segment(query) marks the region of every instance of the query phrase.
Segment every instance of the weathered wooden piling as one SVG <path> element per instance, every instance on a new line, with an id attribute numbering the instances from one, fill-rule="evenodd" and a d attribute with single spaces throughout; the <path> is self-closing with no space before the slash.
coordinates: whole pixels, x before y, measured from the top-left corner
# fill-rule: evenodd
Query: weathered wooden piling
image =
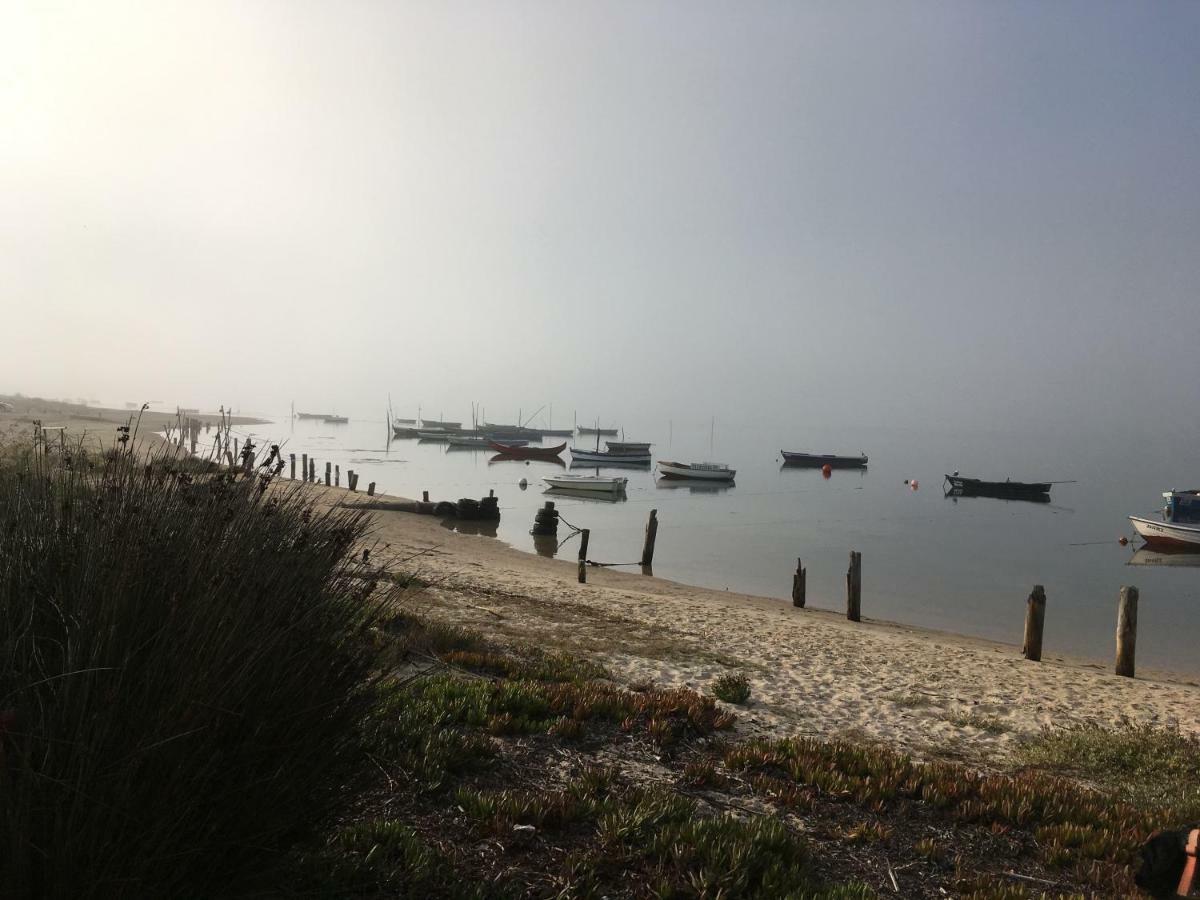
<path id="1" fill-rule="evenodd" d="M 847 619 L 856 622 L 861 621 L 861 552 L 855 551 L 850 551 L 850 560 L 846 578 L 847 596 Z"/>
<path id="2" fill-rule="evenodd" d="M 1046 599 L 1043 585 L 1035 585 L 1027 600 L 1027 606 L 1023 646 L 1023 654 L 1026 659 L 1033 661 L 1041 661 Z"/>
<path id="3" fill-rule="evenodd" d="M 428 503 L 429 501 L 429 492 L 426 490 L 422 492 L 423 496 L 422 497 L 422 501 Z"/>
<path id="4" fill-rule="evenodd" d="M 302 480 L 307 482 L 309 469 L 308 462 L 308 456 L 305 452 L 302 456 Z"/>
<path id="5" fill-rule="evenodd" d="M 1121 586 L 1119 599 L 1116 638 L 1116 653 L 1115 671 L 1118 676 L 1135 677 L 1135 655 L 1137 622 L 1138 590 L 1135 586 Z"/>
<path id="6" fill-rule="evenodd" d="M 370 482 L 368 486 L 368 491 L 367 489 L 368 496 L 374 496 L 375 492 L 376 482 Z"/>
<path id="7" fill-rule="evenodd" d="M 340 487 L 340 465 L 335 465 L 334 470 L 334 485 Z"/>
<path id="8" fill-rule="evenodd" d="M 234 450 L 233 454 L 235 458 L 240 458 L 239 447 L 239 440 L 235 436 L 234 443 Z"/>
<path id="9" fill-rule="evenodd" d="M 348 486 L 350 491 L 356 492 L 357 487 L 358 475 L 352 470 L 348 470 Z"/>
<path id="10" fill-rule="evenodd" d="M 798 557 L 796 573 L 793 575 L 792 596 L 793 607 L 804 608 L 806 601 L 806 570 L 802 565 L 802 560 Z"/>
<path id="11" fill-rule="evenodd" d="M 657 513 L 657 509 L 651 509 L 646 527 L 644 543 L 640 564 L 643 566 L 651 566 L 653 561 L 657 529 L 658 528 Z"/>
<path id="12" fill-rule="evenodd" d="M 325 464 L 325 469 L 324 482 L 325 486 L 331 486 L 332 482 L 332 463 L 327 461 Z"/>
<path id="13" fill-rule="evenodd" d="M 290 452 L 289 457 L 289 476 L 294 481 L 296 473 L 296 454 Z"/>
<path id="14" fill-rule="evenodd" d="M 581 529 L 581 541 L 579 550 L 578 565 L 578 579 L 579 583 L 586 583 L 586 566 L 587 552 L 590 534 L 590 529 Z"/>

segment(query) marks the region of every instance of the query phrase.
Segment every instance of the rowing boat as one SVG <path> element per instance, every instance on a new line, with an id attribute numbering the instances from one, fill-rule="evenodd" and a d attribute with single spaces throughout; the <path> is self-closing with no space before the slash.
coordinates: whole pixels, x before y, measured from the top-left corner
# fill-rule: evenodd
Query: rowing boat
<path id="1" fill-rule="evenodd" d="M 604 464 L 644 465 L 652 462 L 650 453 L 590 451 L 572 447 L 570 451 L 573 462 L 582 462 Z"/>
<path id="2" fill-rule="evenodd" d="M 624 491 L 628 482 L 628 478 L 620 477 L 592 476 L 564 474 L 543 477 L 543 481 L 553 488 L 582 491 L 590 491 L 612 493 Z"/>
<path id="3" fill-rule="evenodd" d="M 968 496 L 991 497 L 1003 499 L 1039 499 L 1050 492 L 1051 483 L 1025 483 L 1008 480 L 1002 481 L 987 481 L 979 479 L 963 477 L 956 473 L 952 475 L 945 475 L 945 482 L 949 484 L 951 492 L 959 496 Z"/>
<path id="4" fill-rule="evenodd" d="M 712 481 L 733 481 L 736 475 L 736 470 L 732 469 L 727 464 L 706 462 L 696 463 L 684 463 L 660 460 L 657 467 L 662 476 L 672 478 L 685 478 Z"/>
<path id="5" fill-rule="evenodd" d="M 869 459 L 865 454 L 857 456 L 842 456 L 831 454 L 816 454 L 801 452 L 781 450 L 784 462 L 788 465 L 822 468 L 827 465 L 833 468 L 866 468 Z"/>
<path id="6" fill-rule="evenodd" d="M 567 445 L 563 443 L 554 447 L 545 448 L 541 447 L 520 447 L 498 442 L 494 440 L 489 440 L 488 445 L 499 454 L 512 459 L 550 459 L 557 460 Z"/>
<path id="7" fill-rule="evenodd" d="M 604 428 L 585 426 L 578 426 L 578 434 L 606 436 L 614 436 L 619 433 L 619 429 L 615 428 Z"/>

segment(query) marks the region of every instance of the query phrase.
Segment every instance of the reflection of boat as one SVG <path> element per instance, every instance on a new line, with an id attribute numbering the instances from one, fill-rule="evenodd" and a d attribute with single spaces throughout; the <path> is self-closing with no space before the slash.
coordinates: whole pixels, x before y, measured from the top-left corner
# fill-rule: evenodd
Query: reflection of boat
<path id="1" fill-rule="evenodd" d="M 614 493 L 623 492 L 628 482 L 627 478 L 614 476 L 582 475 L 563 474 L 565 475 L 546 476 L 542 478 L 550 487 L 560 489 Z"/>
<path id="2" fill-rule="evenodd" d="M 572 446 L 570 453 L 573 461 L 580 462 L 609 464 L 609 463 L 642 465 L 650 463 L 651 457 L 650 452 L 614 452 L 583 450 Z"/>
<path id="3" fill-rule="evenodd" d="M 333 415 L 323 417 L 324 424 L 347 424 L 349 421 L 348 417 Z"/>
<path id="4" fill-rule="evenodd" d="M 705 481 L 701 480 L 672 478 L 663 477 L 655 481 L 656 488 L 665 489 L 686 489 L 691 493 L 717 493 L 726 491 L 736 486 L 733 481 Z"/>
<path id="5" fill-rule="evenodd" d="M 639 457 L 625 458 L 619 456 L 609 458 L 603 461 L 592 461 L 573 458 L 571 462 L 571 467 L 581 469 L 589 468 L 598 470 L 604 468 L 634 469 L 649 470 L 651 463 L 650 457 Z"/>
<path id="6" fill-rule="evenodd" d="M 857 456 L 840 456 L 832 454 L 815 454 L 780 450 L 785 464 L 789 465 L 820 468 L 828 464 L 832 468 L 865 468 L 869 460 L 865 454 Z"/>
<path id="7" fill-rule="evenodd" d="M 565 442 L 554 447 L 517 447 L 489 439 L 489 446 L 498 453 L 521 459 L 557 459 L 562 452 L 567 446 Z"/>
<path id="8" fill-rule="evenodd" d="M 684 463 L 661 460 L 658 463 L 658 470 L 663 476 L 667 477 L 717 481 L 733 481 L 737 471 L 725 464 L 708 462 L 694 463 Z"/>
<path id="9" fill-rule="evenodd" d="M 945 491 L 944 496 L 956 500 L 963 498 L 986 499 L 1000 499 L 1012 502 L 1023 502 L 1041 504 L 1051 503 L 1049 494 L 1041 493 L 1022 495 L 1015 494 L 1009 495 L 1003 495 L 965 491 L 959 488 L 950 487 Z"/>
<path id="10" fill-rule="evenodd" d="M 568 498 L 589 501 L 596 501 L 613 503 L 626 501 L 627 497 L 624 491 L 617 491 L 607 492 L 560 487 L 550 487 L 543 491 L 544 496 L 551 497 Z"/>
<path id="11" fill-rule="evenodd" d="M 1134 528 L 1147 544 L 1154 547 L 1200 547 L 1200 491 L 1194 490 L 1177 491 L 1173 490 L 1162 493 L 1167 503 L 1161 513 L 1161 519 L 1157 520 L 1131 515 L 1129 519 Z"/>
<path id="12" fill-rule="evenodd" d="M 1002 481 L 988 481 L 972 478 L 962 477 L 955 473 L 945 476 L 945 482 L 949 484 L 951 491 L 956 492 L 958 496 L 970 496 L 1033 500 L 1037 502 L 1047 502 L 1051 483 L 1025 483 L 1008 480 Z M 1041 500 L 1042 495 L 1046 495 L 1046 501 Z"/>
<path id="13" fill-rule="evenodd" d="M 1127 565 L 1185 567 L 1200 568 L 1200 550 L 1193 552 L 1183 549 L 1170 550 L 1165 548 L 1154 549 L 1144 546 L 1134 552 Z"/>
<path id="14" fill-rule="evenodd" d="M 426 430 L 420 430 L 417 434 L 418 438 L 423 441 L 440 442 L 446 442 L 450 439 L 450 434 L 444 431 Z"/>
<path id="15" fill-rule="evenodd" d="M 539 456 L 531 457 L 514 455 L 513 453 L 497 453 L 489 459 L 489 465 L 492 464 L 506 462 L 526 462 L 535 461 L 553 464 L 563 469 L 567 469 L 567 465 L 559 456 Z"/>

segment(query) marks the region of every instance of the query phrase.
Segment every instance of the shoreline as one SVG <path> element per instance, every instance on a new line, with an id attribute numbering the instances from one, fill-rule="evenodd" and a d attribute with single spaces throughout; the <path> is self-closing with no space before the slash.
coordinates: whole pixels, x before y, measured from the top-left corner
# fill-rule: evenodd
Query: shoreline
<path id="1" fill-rule="evenodd" d="M 386 494 L 370 498 L 343 488 L 309 485 L 322 504 L 363 508 L 372 514 L 373 556 L 390 569 L 414 572 L 426 585 L 412 598 L 415 612 L 493 636 L 587 656 L 605 665 L 616 680 L 629 684 L 685 685 L 706 693 L 713 679 L 728 671 L 741 671 L 751 680 L 752 702 L 740 711 L 746 733 L 778 736 L 803 734 L 884 741 L 919 755 L 993 761 L 1010 756 L 1022 739 L 1051 726 L 1091 724 L 1113 727 L 1127 724 L 1176 728 L 1200 736 L 1200 684 L 1176 673 L 1143 669 L 1136 679 L 1122 678 L 1095 661 L 1048 653 L 1040 663 L 1026 662 L 1013 644 L 867 618 L 855 624 L 829 609 L 795 608 L 786 601 L 682 584 L 653 576 L 588 567 L 586 584 L 578 584 L 576 561 L 531 555 L 500 540 L 450 531 L 436 517 L 404 511 L 415 502 Z"/>

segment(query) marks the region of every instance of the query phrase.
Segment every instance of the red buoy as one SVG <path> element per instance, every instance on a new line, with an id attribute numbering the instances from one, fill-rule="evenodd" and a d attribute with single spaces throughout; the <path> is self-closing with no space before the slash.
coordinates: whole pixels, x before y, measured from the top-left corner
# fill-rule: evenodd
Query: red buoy
<path id="1" fill-rule="evenodd" d="M 1121 536 L 1119 539 L 1119 543 L 1121 546 L 1125 546 L 1129 543 L 1129 539 L 1125 536 Z"/>
<path id="2" fill-rule="evenodd" d="M 912 479 L 909 483 L 911 490 L 915 491 L 919 488 L 919 484 L 916 479 Z"/>
<path id="3" fill-rule="evenodd" d="M 822 466 L 822 470 L 823 477 L 827 479 L 831 477 L 832 472 L 832 468 L 830 464 L 826 464 Z"/>

